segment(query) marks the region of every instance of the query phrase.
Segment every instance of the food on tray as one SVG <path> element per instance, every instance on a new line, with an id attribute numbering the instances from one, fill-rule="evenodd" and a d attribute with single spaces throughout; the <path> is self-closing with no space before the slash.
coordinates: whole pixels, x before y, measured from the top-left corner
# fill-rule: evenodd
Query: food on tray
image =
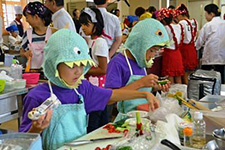
<path id="1" fill-rule="evenodd" d="M 110 145 L 105 146 L 107 147 L 105 148 L 96 147 L 95 150 L 111 150 L 109 149 L 113 146 L 109 144 Z"/>
<path id="2" fill-rule="evenodd" d="M 107 129 L 108 131 L 108 133 L 118 133 L 122 132 L 126 134 L 129 129 L 130 129 L 129 125 L 130 124 L 124 121 L 126 120 L 123 120 L 119 121 L 114 124 L 108 124 L 103 127 L 103 129 Z"/>
<path id="3" fill-rule="evenodd" d="M 132 147 L 128 146 L 123 146 L 125 147 L 121 147 L 115 150 L 132 150 Z"/>

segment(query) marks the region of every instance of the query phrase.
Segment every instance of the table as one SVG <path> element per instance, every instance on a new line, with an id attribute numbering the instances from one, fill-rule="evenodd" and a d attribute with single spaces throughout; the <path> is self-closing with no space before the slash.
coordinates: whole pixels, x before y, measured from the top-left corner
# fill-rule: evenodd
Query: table
<path id="1" fill-rule="evenodd" d="M 28 92 L 28 90 L 27 88 L 23 88 L 21 89 L 17 89 L 12 91 L 6 92 L 2 92 L 4 93 L 0 94 L 0 123 L 6 122 L 14 119 L 18 119 L 18 127 L 20 124 L 20 118 L 22 115 L 23 106 L 22 103 L 23 96 Z"/>
<path id="2" fill-rule="evenodd" d="M 64 146 L 58 149 L 59 150 L 93 150 L 97 147 L 105 148 L 107 145 L 112 144 L 113 144 L 120 141 L 122 139 L 120 138 L 116 139 L 114 139 L 102 141 L 95 142 L 90 144 L 83 145 L 71 147 L 71 148 L 68 146 Z M 121 136 L 124 134 L 122 133 L 107 133 L 109 132 L 105 129 L 103 129 L 102 127 L 88 134 L 83 136 L 83 137 L 76 139 L 79 140 L 84 140 L 100 138 L 109 137 L 114 137 Z"/>

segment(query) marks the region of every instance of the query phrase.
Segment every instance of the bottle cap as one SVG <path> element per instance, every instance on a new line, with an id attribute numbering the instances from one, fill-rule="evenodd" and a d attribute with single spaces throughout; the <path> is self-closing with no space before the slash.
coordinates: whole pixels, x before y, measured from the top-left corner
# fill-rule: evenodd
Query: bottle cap
<path id="1" fill-rule="evenodd" d="M 201 112 L 195 112 L 194 115 L 194 119 L 197 120 L 202 120 L 203 118 L 203 113 Z"/>
<path id="2" fill-rule="evenodd" d="M 188 127 L 185 127 L 183 130 L 184 135 L 190 136 L 190 134 L 191 136 L 193 131 L 192 128 Z"/>
<path id="3" fill-rule="evenodd" d="M 16 59 L 12 59 L 12 63 L 17 63 L 17 60 Z"/>

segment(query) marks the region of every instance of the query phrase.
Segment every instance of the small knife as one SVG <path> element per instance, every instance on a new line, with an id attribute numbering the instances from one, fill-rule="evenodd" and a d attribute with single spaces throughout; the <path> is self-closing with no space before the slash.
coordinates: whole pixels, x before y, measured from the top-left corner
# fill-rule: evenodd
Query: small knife
<path id="1" fill-rule="evenodd" d="M 122 136 L 116 136 L 118 137 L 113 137 L 101 138 L 86 140 L 82 140 L 74 141 L 67 143 L 66 143 L 63 145 L 70 146 L 76 146 L 81 145 L 88 144 L 98 141 L 102 141 L 106 140 L 115 139 L 122 138 Z"/>

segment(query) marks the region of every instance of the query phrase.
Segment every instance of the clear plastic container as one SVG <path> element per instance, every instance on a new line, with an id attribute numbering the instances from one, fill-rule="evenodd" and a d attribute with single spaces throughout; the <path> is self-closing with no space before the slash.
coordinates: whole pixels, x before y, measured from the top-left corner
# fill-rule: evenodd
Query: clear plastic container
<path id="1" fill-rule="evenodd" d="M 11 150 L 9 149 L 16 150 L 42 150 L 42 143 L 40 135 L 35 133 L 14 133 L 10 134 L 6 134 L 0 135 L 0 149 L 4 149 Z"/>
<path id="2" fill-rule="evenodd" d="M 203 148 L 206 143 L 206 124 L 204 120 L 203 119 L 203 113 L 199 112 L 195 112 L 194 115 L 194 130 L 192 140 L 192 146 L 193 148 L 197 148 L 199 149 Z"/>
<path id="3" fill-rule="evenodd" d="M 26 86 L 26 80 L 24 79 L 16 79 L 15 82 L 15 88 L 18 89 L 25 88 Z"/>
<path id="4" fill-rule="evenodd" d="M 11 91 L 15 89 L 15 81 L 6 81 L 4 91 L 7 92 Z"/>
<path id="5" fill-rule="evenodd" d="M 23 69 L 22 65 L 19 65 L 19 62 L 15 59 L 13 59 L 12 62 L 10 73 L 11 77 L 15 79 L 22 79 L 22 69 Z"/>

